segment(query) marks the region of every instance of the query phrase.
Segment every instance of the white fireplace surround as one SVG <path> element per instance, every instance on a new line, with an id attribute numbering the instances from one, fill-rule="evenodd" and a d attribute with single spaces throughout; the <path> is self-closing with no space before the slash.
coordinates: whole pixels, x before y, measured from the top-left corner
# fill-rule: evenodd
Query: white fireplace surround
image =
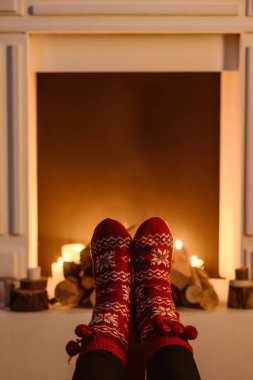
<path id="1" fill-rule="evenodd" d="M 110 2 L 103 0 L 92 2 L 85 1 L 57 0 L 0 0 L 0 275 L 24 276 L 28 266 L 37 266 L 37 210 L 36 91 L 36 72 L 43 72 L 202 72 L 221 72 L 220 165 L 219 246 L 219 274 L 225 277 L 233 277 L 235 267 L 245 264 L 252 265 L 253 239 L 253 0 L 193 1 L 124 1 Z"/>

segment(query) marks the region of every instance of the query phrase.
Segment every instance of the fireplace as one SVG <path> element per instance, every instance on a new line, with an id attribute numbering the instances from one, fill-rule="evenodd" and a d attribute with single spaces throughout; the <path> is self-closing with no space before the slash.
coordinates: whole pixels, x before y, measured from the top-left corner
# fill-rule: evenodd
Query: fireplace
<path id="1" fill-rule="evenodd" d="M 219 189 L 219 135 L 220 73 L 130 73 L 40 73 L 37 77 L 38 124 L 38 259 L 44 273 L 50 275 L 50 263 L 57 260 L 63 244 L 76 241 L 85 243 L 89 242 L 94 228 L 99 221 L 108 216 L 125 222 L 130 226 L 141 223 L 144 219 L 158 214 L 168 220 L 174 237 L 182 239 L 189 253 L 200 255 L 205 261 L 206 268 L 212 276 L 218 276 Z"/>
<path id="2" fill-rule="evenodd" d="M 1 24 L 0 75 L 2 129 L 1 134 L 1 168 L 0 249 L 2 275 L 24 276 L 28 266 L 38 265 L 38 189 L 37 176 L 38 172 L 37 151 L 37 75 L 68 73 L 90 74 L 137 73 L 199 75 L 206 73 L 220 77 L 220 99 L 219 166 L 218 171 L 219 183 L 217 271 L 221 276 L 232 277 L 235 267 L 250 262 L 252 249 L 252 159 L 251 154 L 252 114 L 250 106 L 252 95 L 252 62 L 251 8 L 240 8 L 236 1 L 219 4 L 204 4 L 199 8 L 196 17 L 196 7 L 191 8 L 191 4 L 183 9 L 181 3 L 172 9 L 170 3 L 162 7 L 150 6 L 144 11 L 132 4 L 126 9 L 122 4 L 115 8 L 105 4 L 102 12 L 85 3 L 81 8 L 74 5 L 33 4 L 26 8 L 18 1 L 0 11 Z"/>

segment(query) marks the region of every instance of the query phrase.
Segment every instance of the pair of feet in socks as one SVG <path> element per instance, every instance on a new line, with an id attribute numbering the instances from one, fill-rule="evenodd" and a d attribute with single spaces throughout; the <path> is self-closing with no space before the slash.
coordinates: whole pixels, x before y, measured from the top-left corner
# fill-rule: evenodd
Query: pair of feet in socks
<path id="1" fill-rule="evenodd" d="M 130 322 L 132 314 L 134 329 L 138 332 L 146 360 L 163 347 L 173 345 L 183 346 L 193 351 L 187 339 L 195 339 L 198 331 L 192 326 L 185 326 L 180 322 L 180 318 L 172 299 L 170 283 L 170 274 L 173 246 L 173 238 L 166 222 L 162 218 L 154 217 L 144 222 L 138 229 L 132 240 L 124 226 L 115 220 L 105 219 L 95 229 L 91 243 L 91 247 L 96 295 L 96 301 L 90 325 L 80 325 L 76 327 L 75 332 L 78 338 L 74 341 L 70 341 L 66 346 L 66 350 L 70 357 L 79 353 L 79 357 L 95 350 L 103 350 L 108 351 L 117 356 L 124 364 L 126 363 L 128 343 L 130 332 Z M 132 307 L 130 300 L 134 300 Z"/>

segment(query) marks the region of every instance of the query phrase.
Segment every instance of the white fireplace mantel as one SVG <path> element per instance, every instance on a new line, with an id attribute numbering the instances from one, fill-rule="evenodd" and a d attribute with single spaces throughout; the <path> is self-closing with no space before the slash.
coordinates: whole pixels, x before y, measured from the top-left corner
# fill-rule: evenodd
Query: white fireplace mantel
<path id="1" fill-rule="evenodd" d="M 0 310 L 1 333 L 0 347 L 1 357 L 1 375 L 3 380 L 26 380 L 36 378 L 36 380 L 68 380 L 72 378 L 75 366 L 75 357 L 68 366 L 68 358 L 64 349 L 67 342 L 74 337 L 74 327 L 81 323 L 89 323 L 91 316 L 91 309 L 55 309 L 34 313 L 12 313 L 6 310 Z M 202 380 L 252 380 L 252 365 L 253 333 L 252 326 L 253 310 L 231 310 L 222 306 L 213 311 L 187 309 L 179 310 L 183 323 L 196 326 L 199 332 L 198 339 L 190 342 L 194 351 L 194 355 Z M 14 350 L 19 353 L 13 355 Z M 240 327 L 236 328 L 240 322 Z"/>
<path id="2" fill-rule="evenodd" d="M 55 72 L 164 71 L 221 72 L 220 191 L 219 269 L 222 276 L 232 277 L 235 266 L 243 264 L 253 265 L 253 111 L 253 99 L 253 0 L 151 1 L 144 2 L 128 1 L 111 2 L 104 0 L 97 1 L 45 0 L 0 0 L 0 275 L 24 276 L 27 266 L 37 265 L 37 199 L 36 108 L 36 72 Z"/>
<path id="3" fill-rule="evenodd" d="M 113 1 L 101 0 L 97 1 L 85 0 L 74 1 L 68 0 L 1 0 L 0 9 L 0 30 L 6 32 L 57 32 L 61 31 L 78 32 L 88 31 L 93 32 L 128 32 L 193 32 L 208 33 L 218 32 L 231 33 L 252 32 L 253 28 L 252 20 L 253 12 L 252 0 L 174 0 L 156 1 L 152 0 L 146 1 L 123 0 Z"/>

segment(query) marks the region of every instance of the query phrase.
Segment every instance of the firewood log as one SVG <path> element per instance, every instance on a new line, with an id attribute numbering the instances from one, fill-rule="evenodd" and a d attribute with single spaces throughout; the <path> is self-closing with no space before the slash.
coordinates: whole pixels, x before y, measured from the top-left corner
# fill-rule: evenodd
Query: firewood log
<path id="1" fill-rule="evenodd" d="M 198 274 L 197 268 L 193 267 L 191 269 L 191 275 L 190 282 L 191 284 L 196 286 L 202 289 L 202 284 L 200 278 Z"/>
<path id="2" fill-rule="evenodd" d="M 83 297 L 82 298 L 79 302 L 78 305 L 78 307 L 85 308 L 90 308 L 94 305 L 91 305 L 90 299 L 90 295 Z"/>
<path id="3" fill-rule="evenodd" d="M 243 309 L 252 309 L 253 307 L 253 282 L 248 280 L 231 280 L 229 285 L 228 308 Z"/>
<path id="4" fill-rule="evenodd" d="M 197 273 L 196 268 L 191 267 L 191 276 L 189 280 L 189 284 L 185 289 L 185 297 L 188 303 L 189 302 L 191 304 L 199 304 L 203 297 L 203 292 L 202 285 Z"/>
<path id="5" fill-rule="evenodd" d="M 178 250 L 173 252 L 172 262 L 171 275 L 171 283 L 175 286 L 181 291 L 190 283 L 191 273 L 191 267 L 189 262 L 189 258 L 185 250 L 183 248 L 182 250 Z"/>
<path id="6" fill-rule="evenodd" d="M 211 310 L 215 308 L 219 303 L 219 298 L 213 286 L 209 280 L 209 277 L 206 271 L 202 268 L 194 268 L 197 275 L 200 281 L 201 285 L 203 289 L 203 296 L 201 301 L 200 302 L 200 306 L 205 310 Z"/>
<path id="7" fill-rule="evenodd" d="M 188 285 L 190 281 L 190 277 L 186 276 L 182 273 L 172 267 L 171 272 L 171 283 L 180 290 L 182 290 L 184 289 L 186 285 Z"/>
<path id="8" fill-rule="evenodd" d="M 68 279 L 61 282 L 56 286 L 55 291 L 55 296 L 56 300 L 64 305 L 78 305 L 78 304 L 82 297 L 83 292 L 78 285 L 78 283 L 72 280 Z"/>
<path id="9" fill-rule="evenodd" d="M 188 300 L 186 296 L 186 292 L 189 286 L 186 286 L 184 289 L 180 290 L 176 287 L 172 285 L 171 287 L 172 289 L 172 295 L 174 302 L 177 307 L 198 308 L 200 308 L 200 307 L 199 303 L 192 303 Z"/>
<path id="10" fill-rule="evenodd" d="M 202 268 L 194 268 L 199 278 L 201 283 L 204 288 L 204 289 L 208 289 L 213 288 L 213 286 L 209 281 L 209 277 L 206 271 Z"/>
<path id="11" fill-rule="evenodd" d="M 10 302 L 10 309 L 14 311 L 39 311 L 48 309 L 48 302 L 47 291 L 43 290 L 30 290 L 16 289 L 12 291 Z"/>
<path id="12" fill-rule="evenodd" d="M 64 262 L 63 264 L 63 268 L 64 276 L 67 280 L 68 277 L 71 277 L 78 278 L 79 274 L 79 273 L 81 270 L 81 265 L 74 262 Z"/>
<path id="13" fill-rule="evenodd" d="M 237 280 L 248 280 L 249 276 L 248 269 L 248 267 L 243 267 L 235 269 L 236 279 Z"/>
<path id="14" fill-rule="evenodd" d="M 209 281 L 208 275 L 202 268 L 198 268 L 192 267 L 191 270 L 192 275 L 190 279 L 190 285 L 186 286 L 184 290 L 184 294 L 186 302 L 188 307 L 197 307 L 202 308 L 205 310 L 210 310 L 217 306 L 219 302 L 218 297 L 212 285 Z"/>
<path id="15" fill-rule="evenodd" d="M 214 290 L 214 288 L 213 284 L 209 281 L 209 277 L 206 271 L 202 268 L 195 268 L 199 278 L 202 286 L 204 290 Z"/>
<path id="16" fill-rule="evenodd" d="M 202 299 L 200 301 L 200 306 L 205 310 L 211 310 L 215 308 L 218 304 L 219 303 L 219 299 L 217 294 L 214 289 L 208 289 L 203 291 Z"/>
<path id="17" fill-rule="evenodd" d="M 81 251 L 80 255 L 80 259 L 81 269 L 84 273 L 92 267 L 92 261 L 90 245 L 89 245 Z"/>
<path id="18" fill-rule="evenodd" d="M 21 279 L 20 282 L 20 288 L 24 290 L 45 290 L 47 286 L 47 278 L 45 277 L 41 277 L 43 278 L 32 280 L 34 279 L 27 279 L 29 278 Z"/>
<path id="19" fill-rule="evenodd" d="M 183 248 L 182 250 L 178 250 L 173 252 L 172 263 L 172 268 L 177 271 L 181 273 L 185 276 L 189 278 L 191 277 L 191 266 L 189 260 L 189 258 L 187 253 Z"/>
<path id="20" fill-rule="evenodd" d="M 185 292 L 185 296 L 188 302 L 192 304 L 200 304 L 201 300 L 202 302 L 203 294 L 203 290 L 201 287 L 194 285 L 190 285 L 186 288 Z"/>
<path id="21" fill-rule="evenodd" d="M 85 276 L 84 276 L 81 281 L 81 286 L 85 289 L 90 289 L 94 287 L 94 281 L 93 277 Z"/>

